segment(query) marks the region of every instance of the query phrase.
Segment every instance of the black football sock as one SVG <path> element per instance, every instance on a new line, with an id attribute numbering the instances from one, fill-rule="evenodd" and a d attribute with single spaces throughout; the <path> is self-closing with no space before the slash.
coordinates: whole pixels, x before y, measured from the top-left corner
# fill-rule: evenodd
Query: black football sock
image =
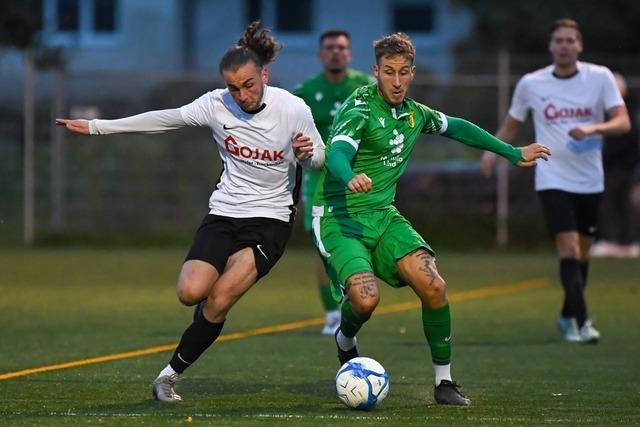
<path id="1" fill-rule="evenodd" d="M 581 262 L 580 264 L 580 268 L 582 276 L 583 282 L 583 290 L 586 288 L 589 268 L 589 262 L 588 260 L 585 262 Z"/>
<path id="2" fill-rule="evenodd" d="M 560 277 L 565 293 L 565 297 L 562 314 L 563 317 L 575 317 L 580 328 L 583 325 L 587 317 L 586 305 L 583 293 L 583 286 L 582 275 L 578 259 L 566 258 L 560 259 Z"/>
<path id="3" fill-rule="evenodd" d="M 224 324 L 224 321 L 220 323 L 213 323 L 208 321 L 204 316 L 201 310 L 197 310 L 194 317 L 194 322 L 185 330 L 172 358 L 169 363 L 176 372 L 181 373 L 198 359 L 201 354 L 215 341 L 220 334 Z"/>

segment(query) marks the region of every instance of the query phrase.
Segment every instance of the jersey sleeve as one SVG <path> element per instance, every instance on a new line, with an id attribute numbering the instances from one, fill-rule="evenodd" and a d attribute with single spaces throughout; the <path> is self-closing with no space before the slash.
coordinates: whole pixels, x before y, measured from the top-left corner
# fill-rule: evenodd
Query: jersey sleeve
<path id="1" fill-rule="evenodd" d="M 312 157 L 304 161 L 298 162 L 305 167 L 313 169 L 318 169 L 323 168 L 325 156 L 325 145 L 315 125 L 311 111 L 309 107 L 300 100 L 300 106 L 295 109 L 297 116 L 294 134 L 301 133 L 310 138 L 313 144 L 313 153 Z"/>
<path id="2" fill-rule="evenodd" d="M 355 93 L 340 107 L 334 119 L 330 140 L 331 144 L 342 142 L 351 145 L 357 152 L 370 112 L 370 108 L 367 101 L 360 99 Z"/>
<path id="3" fill-rule="evenodd" d="M 186 126 L 179 109 L 161 110 L 151 111 L 132 116 L 119 119 L 110 120 L 94 119 L 89 121 L 89 130 L 91 135 L 103 135 L 119 133 L 149 133 L 147 134 L 161 133 Z"/>
<path id="4" fill-rule="evenodd" d="M 602 94 L 604 105 L 605 110 L 608 110 L 614 107 L 620 106 L 624 106 L 625 103 L 621 95 L 612 72 L 606 67 L 603 74 L 603 86 L 602 88 L 603 92 Z"/>
<path id="5" fill-rule="evenodd" d="M 423 104 L 417 103 L 418 107 L 419 108 L 424 119 L 424 123 L 422 127 L 421 132 L 427 134 L 442 134 L 447 131 L 448 125 L 448 121 L 446 116 L 442 113 L 438 111 L 432 109 Z"/>
<path id="6" fill-rule="evenodd" d="M 212 94 L 213 93 L 209 92 L 204 94 L 190 103 L 179 108 L 183 119 L 188 126 L 209 126 L 214 120 L 214 110 L 212 101 L 211 103 Z"/>
<path id="7" fill-rule="evenodd" d="M 525 78 L 521 78 L 516 85 L 512 99 L 511 105 L 509 109 L 508 114 L 515 119 L 521 122 L 524 122 L 530 109 L 530 106 L 528 100 L 529 99 L 526 82 Z"/>

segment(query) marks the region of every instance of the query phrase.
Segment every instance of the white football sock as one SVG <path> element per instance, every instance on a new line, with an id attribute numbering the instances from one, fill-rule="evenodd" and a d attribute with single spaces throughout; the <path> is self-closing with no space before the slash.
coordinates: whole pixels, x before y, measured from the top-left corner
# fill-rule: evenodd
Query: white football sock
<path id="1" fill-rule="evenodd" d="M 350 338 L 343 335 L 341 331 L 338 331 L 336 338 L 338 345 L 343 351 L 347 351 L 351 349 L 356 346 L 357 342 L 355 337 Z"/>
<path id="2" fill-rule="evenodd" d="M 340 319 L 341 314 L 340 310 L 331 310 L 325 312 L 325 317 L 326 321 L 328 321 L 336 319 Z"/>
<path id="3" fill-rule="evenodd" d="M 435 385 L 438 386 L 442 380 L 445 380 L 452 381 L 450 370 L 451 366 L 451 364 L 443 365 L 438 365 L 434 364 L 435 380 Z"/>
<path id="4" fill-rule="evenodd" d="M 168 364 L 160 373 L 158 376 L 158 378 L 164 376 L 169 376 L 177 374 L 177 372 L 172 368 L 170 364 Z"/>

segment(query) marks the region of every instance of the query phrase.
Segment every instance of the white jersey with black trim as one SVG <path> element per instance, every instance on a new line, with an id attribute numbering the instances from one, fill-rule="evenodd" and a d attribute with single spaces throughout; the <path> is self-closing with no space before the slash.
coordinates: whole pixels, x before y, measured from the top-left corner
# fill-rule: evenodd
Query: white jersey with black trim
<path id="1" fill-rule="evenodd" d="M 309 107 L 299 98 L 282 89 L 264 85 L 263 108 L 254 114 L 244 112 L 235 102 L 227 89 L 218 89 L 207 93 L 179 109 L 150 112 L 119 120 L 91 120 L 90 125 L 91 134 L 102 134 L 122 132 L 159 132 L 184 126 L 206 126 L 211 129 L 223 163 L 223 170 L 219 181 L 209 199 L 210 214 L 237 218 L 264 217 L 287 221 L 292 219 L 300 184 L 300 176 L 292 145 L 292 139 L 298 132 L 308 136 L 313 143 L 314 153 L 311 159 L 301 162 L 305 167 L 320 168 L 324 162 L 324 144 L 315 126 Z"/>
<path id="2" fill-rule="evenodd" d="M 539 161 L 536 166 L 535 187 L 537 191 L 550 189 L 554 189 L 583 194 L 604 192 L 604 177 L 602 163 L 602 136 L 597 134 L 581 140 L 575 140 L 569 136 L 569 131 L 578 126 L 604 122 L 605 111 L 624 104 L 611 71 L 606 67 L 584 62 L 578 62 L 578 73 L 568 78 L 554 77 L 552 65 L 525 75 L 516 85 L 508 115 L 519 121 L 524 122 L 531 109 L 534 125 L 536 142 L 550 147 L 552 154 L 547 161 Z"/>

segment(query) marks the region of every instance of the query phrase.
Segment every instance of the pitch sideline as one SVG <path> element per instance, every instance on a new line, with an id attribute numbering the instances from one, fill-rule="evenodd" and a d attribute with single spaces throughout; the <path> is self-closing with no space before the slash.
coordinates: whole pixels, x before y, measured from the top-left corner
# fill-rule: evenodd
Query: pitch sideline
<path id="1" fill-rule="evenodd" d="M 117 360 L 144 356 L 174 350 L 178 344 L 176 343 L 132 351 L 88 358 L 63 363 L 32 368 L 0 374 L 0 381 L 23 376 L 101 363 Z M 447 299 L 452 302 L 509 294 L 544 286 L 549 284 L 549 279 L 545 277 L 513 283 L 492 286 L 450 294 Z M 311 319 L 252 329 L 242 332 L 231 333 L 220 335 L 216 342 L 237 340 L 250 337 L 300 329 L 310 326 L 323 325 L 325 320 L 323 316 Z M 400 303 L 383 306 L 377 308 L 374 315 L 389 314 L 414 309 L 420 307 L 419 301 L 409 301 L 411 302 Z"/>

